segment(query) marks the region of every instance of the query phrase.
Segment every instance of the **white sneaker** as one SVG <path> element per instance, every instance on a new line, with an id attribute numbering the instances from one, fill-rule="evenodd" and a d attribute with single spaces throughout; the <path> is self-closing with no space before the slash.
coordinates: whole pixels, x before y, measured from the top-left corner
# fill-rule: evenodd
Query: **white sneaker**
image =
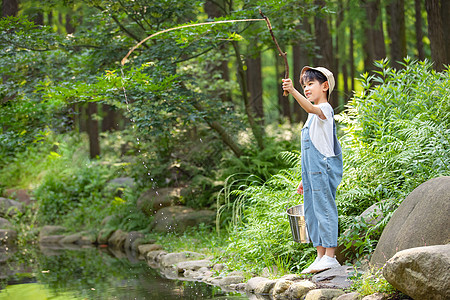
<path id="1" fill-rule="evenodd" d="M 302 271 L 301 270 L 301 274 L 304 274 L 311 273 L 311 270 L 319 263 L 320 259 L 319 257 L 316 257 L 315 261 L 308 267 Z"/>
<path id="2" fill-rule="evenodd" d="M 334 258 L 324 255 L 320 260 L 314 267 L 315 268 L 311 268 L 310 273 L 317 273 L 328 269 L 340 267 L 341 266 L 339 262 Z"/>

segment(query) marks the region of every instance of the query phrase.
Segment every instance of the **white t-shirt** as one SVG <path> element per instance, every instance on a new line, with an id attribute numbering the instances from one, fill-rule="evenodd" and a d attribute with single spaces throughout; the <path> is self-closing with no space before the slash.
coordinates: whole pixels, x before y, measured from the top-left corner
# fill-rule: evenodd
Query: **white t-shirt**
<path id="1" fill-rule="evenodd" d="M 318 115 L 310 113 L 306 122 L 307 125 L 311 118 L 312 118 L 311 124 L 309 126 L 309 132 L 311 140 L 313 144 L 320 153 L 327 157 L 333 156 L 335 155 L 334 151 L 333 122 L 334 124 L 332 109 L 331 105 L 328 103 L 322 103 L 318 105 L 321 110 L 326 117 L 323 121 Z"/>

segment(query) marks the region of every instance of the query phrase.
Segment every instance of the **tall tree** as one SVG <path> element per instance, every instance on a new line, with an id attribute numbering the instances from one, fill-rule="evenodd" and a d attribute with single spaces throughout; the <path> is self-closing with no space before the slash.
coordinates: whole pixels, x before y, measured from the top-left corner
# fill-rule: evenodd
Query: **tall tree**
<path id="1" fill-rule="evenodd" d="M 260 125 L 264 125 L 264 118 L 263 99 L 262 95 L 263 91 L 262 81 L 261 58 L 261 52 L 257 50 L 256 54 L 248 56 L 246 59 L 246 64 L 247 68 L 246 72 L 247 80 L 248 84 L 249 100 L 256 117 L 259 121 Z"/>
<path id="2" fill-rule="evenodd" d="M 418 53 L 418 57 L 420 60 L 424 60 L 425 58 L 424 46 L 423 42 L 422 17 L 422 0 L 414 0 L 415 4 L 415 28 L 416 42 L 416 46 Z"/>
<path id="3" fill-rule="evenodd" d="M 19 0 L 3 0 L 2 3 L 2 17 L 13 16 L 17 16 L 18 12 L 18 8 Z"/>
<path id="4" fill-rule="evenodd" d="M 376 60 L 382 59 L 386 57 L 386 51 L 384 35 L 382 26 L 381 5 L 380 0 L 362 0 L 367 16 L 368 24 L 365 30 L 365 38 L 363 47 L 365 54 L 364 65 L 366 70 L 373 70 L 373 61 Z"/>
<path id="5" fill-rule="evenodd" d="M 388 31 L 391 43 L 390 46 L 390 55 L 392 66 L 398 69 L 402 68 L 400 63 L 406 55 L 406 38 L 405 17 L 404 0 L 393 0 L 387 5 L 388 17 Z"/>
<path id="6" fill-rule="evenodd" d="M 446 56 L 446 49 L 447 45 L 445 44 L 443 27 L 441 13 L 441 2 L 445 2 L 446 0 L 438 1 L 440 0 L 426 0 L 425 3 L 427 13 L 428 27 L 428 34 L 430 41 L 431 53 L 432 59 L 434 63 L 434 67 L 437 71 L 441 71 L 445 67 L 442 65 L 448 63 Z M 448 15 L 444 17 L 448 18 Z"/>
<path id="7" fill-rule="evenodd" d="M 207 14 L 208 18 L 212 19 L 222 17 L 227 15 L 227 10 L 226 5 L 224 0 L 215 1 L 207 0 L 204 4 L 204 10 Z M 219 50 L 222 54 L 222 58 L 219 66 L 215 67 L 213 71 L 218 71 L 221 75 L 222 78 L 225 82 L 230 80 L 229 72 L 227 55 L 226 54 L 228 50 L 228 44 L 223 44 L 219 46 Z M 220 96 L 223 102 L 231 102 L 231 93 L 220 93 Z"/>

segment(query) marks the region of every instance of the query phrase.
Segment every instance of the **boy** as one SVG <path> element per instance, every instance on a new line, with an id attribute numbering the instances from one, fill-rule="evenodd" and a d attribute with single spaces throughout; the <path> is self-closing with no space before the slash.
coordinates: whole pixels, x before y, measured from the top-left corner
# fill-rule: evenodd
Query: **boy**
<path id="1" fill-rule="evenodd" d="M 306 98 L 295 89 L 290 79 L 283 79 L 283 90 L 288 91 L 308 114 L 308 118 L 302 130 L 301 151 L 302 179 L 297 189 L 297 193 L 304 195 L 305 218 L 310 238 L 317 251 L 317 257 L 313 263 L 301 273 L 314 273 L 341 266 L 334 256 L 337 245 L 338 229 L 338 218 L 335 200 L 336 190 L 342 178 L 343 168 L 341 148 L 336 135 L 336 129 L 333 110 L 328 101 L 335 84 L 333 73 L 323 67 L 314 68 L 307 66 L 302 69 L 300 77 L 300 83 L 303 87 Z"/>

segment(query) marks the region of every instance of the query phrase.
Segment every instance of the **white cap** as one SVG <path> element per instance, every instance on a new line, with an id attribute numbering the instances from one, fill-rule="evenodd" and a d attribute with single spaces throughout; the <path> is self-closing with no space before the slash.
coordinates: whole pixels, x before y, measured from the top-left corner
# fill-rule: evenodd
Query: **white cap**
<path id="1" fill-rule="evenodd" d="M 333 90 L 335 86 L 335 80 L 332 72 L 327 69 L 324 67 L 316 67 L 304 66 L 301 71 L 300 78 L 302 78 L 302 77 L 307 70 L 314 70 L 318 71 L 324 75 L 327 79 L 329 87 L 328 97 L 328 101 Z"/>

